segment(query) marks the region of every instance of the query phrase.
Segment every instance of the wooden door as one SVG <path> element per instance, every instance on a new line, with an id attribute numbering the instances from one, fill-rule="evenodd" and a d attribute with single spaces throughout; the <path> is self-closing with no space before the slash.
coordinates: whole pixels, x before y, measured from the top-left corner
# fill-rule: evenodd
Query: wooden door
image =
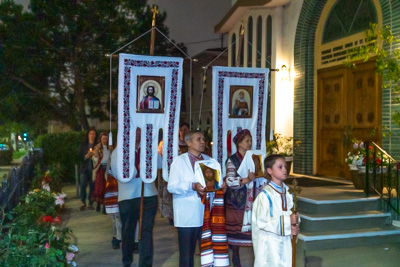
<path id="1" fill-rule="evenodd" d="M 318 73 L 318 93 L 317 116 L 317 167 L 316 174 L 331 177 L 350 177 L 347 163 L 344 160 L 352 145 L 352 139 L 355 138 L 360 140 L 380 142 L 381 132 L 381 83 L 379 77 L 375 71 L 375 66 L 374 62 L 362 63 L 356 69 L 340 67 L 321 70 Z"/>

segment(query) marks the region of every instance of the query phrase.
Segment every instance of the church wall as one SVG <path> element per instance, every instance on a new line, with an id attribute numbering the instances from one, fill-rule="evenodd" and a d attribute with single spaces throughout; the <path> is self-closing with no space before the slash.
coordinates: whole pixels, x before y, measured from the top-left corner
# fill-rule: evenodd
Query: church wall
<path id="1" fill-rule="evenodd" d="M 382 138 L 382 143 L 383 147 L 389 154 L 393 155 L 396 160 L 400 160 L 400 130 L 399 126 L 394 124 L 392 119 L 392 115 L 395 110 L 400 110 L 400 104 L 391 104 L 394 99 L 400 97 L 400 93 L 392 93 L 390 89 L 383 89 L 382 96 L 382 125 L 384 134 L 388 130 L 392 132 L 392 135 L 387 135 Z M 387 25 L 391 26 L 393 35 L 397 38 L 400 38 L 400 2 L 392 0 L 380 0 L 381 5 L 383 20 L 383 28 Z M 398 44 L 392 47 L 393 50 L 400 50 L 400 45 Z M 390 47 L 386 45 L 385 49 L 390 49 Z"/>
<path id="2" fill-rule="evenodd" d="M 315 117 L 314 108 L 315 103 L 314 98 L 314 87 L 316 71 L 314 64 L 314 53 L 316 28 L 322 11 L 328 0 L 312 0 L 308 1 L 304 1 L 299 18 L 296 33 L 294 52 L 294 68 L 296 75 L 294 86 L 295 90 L 294 97 L 294 141 L 298 140 L 302 141 L 301 145 L 297 150 L 294 161 L 294 173 L 313 174 L 313 166 L 315 151 L 315 145 L 314 143 L 315 133 L 313 129 L 315 129 L 314 121 Z M 391 116 L 394 108 L 400 104 L 391 105 L 393 99 L 400 96 L 397 94 L 393 94 L 390 89 L 382 89 L 382 128 L 384 133 L 386 128 L 392 131 L 392 135 L 383 137 L 382 142 L 383 148 L 396 158 L 400 158 L 400 142 L 398 142 L 400 135 L 400 130 L 398 126 L 393 124 Z M 398 38 L 400 34 L 400 4 L 398 1 L 386 0 L 379 0 L 382 9 L 383 27 L 391 25 L 393 33 Z M 400 49 L 399 45 L 392 48 L 395 49 Z"/>
<path id="3" fill-rule="evenodd" d="M 297 24 L 297 19 L 300 13 L 301 7 L 303 0 L 292 1 L 285 6 L 271 7 L 264 7 L 250 8 L 242 17 L 245 21 L 245 28 L 247 32 L 247 23 L 250 16 L 253 18 L 253 40 L 252 45 L 253 55 L 251 64 L 247 64 L 248 48 L 247 33 L 245 33 L 244 48 L 244 67 L 256 67 L 257 41 L 257 20 L 260 15 L 262 19 L 261 67 L 266 67 L 266 28 L 268 15 L 272 17 L 272 53 L 271 64 L 272 68 L 280 68 L 285 64 L 290 71 L 291 78 L 287 80 L 282 76 L 282 72 L 271 72 L 271 129 L 285 136 L 293 136 L 293 111 L 294 81 L 295 72 L 293 70 L 293 62 L 295 33 Z M 235 34 L 238 41 L 241 21 L 237 21 L 232 27 L 228 35 L 229 45 L 232 45 L 232 35 Z M 232 49 L 230 49 L 228 58 L 229 60 L 229 66 L 233 66 L 236 62 L 232 62 Z M 239 52 L 239 44 L 237 40 L 236 45 L 236 56 Z"/>
<path id="4" fill-rule="evenodd" d="M 314 59 L 314 46 L 315 34 L 320 15 L 327 0 L 310 0 L 304 2 L 302 6 L 298 22 L 296 33 L 294 49 L 294 68 L 297 74 L 294 86 L 294 122 L 293 126 L 294 132 L 294 141 L 302 141 L 301 145 L 297 148 L 293 163 L 293 172 L 312 175 L 313 173 L 314 151 Z"/>

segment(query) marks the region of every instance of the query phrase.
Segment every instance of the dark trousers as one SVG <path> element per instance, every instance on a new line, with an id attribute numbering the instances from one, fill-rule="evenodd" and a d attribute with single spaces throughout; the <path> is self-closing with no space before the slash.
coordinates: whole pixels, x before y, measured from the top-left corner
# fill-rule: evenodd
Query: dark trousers
<path id="1" fill-rule="evenodd" d="M 134 199 L 119 201 L 119 209 L 122 226 L 122 252 L 123 256 L 122 260 L 123 266 L 131 266 L 133 260 L 133 256 L 136 226 L 140 215 L 140 198 L 136 198 Z M 143 211 L 141 235 L 141 239 L 139 241 L 139 266 L 142 267 L 152 266 L 153 258 L 153 230 L 157 208 L 157 196 L 144 197 Z"/>
<path id="2" fill-rule="evenodd" d="M 202 227 L 177 227 L 179 243 L 179 266 L 182 267 L 193 267 L 194 265 L 194 255 L 196 244 L 200 234 L 201 234 Z"/>
<path id="3" fill-rule="evenodd" d="M 82 204 L 86 204 L 87 190 L 87 186 L 89 183 L 89 192 L 88 199 L 89 205 L 92 205 L 93 203 L 92 197 L 94 189 L 94 183 L 92 180 L 92 171 L 85 171 L 80 173 L 80 191 L 81 200 Z"/>

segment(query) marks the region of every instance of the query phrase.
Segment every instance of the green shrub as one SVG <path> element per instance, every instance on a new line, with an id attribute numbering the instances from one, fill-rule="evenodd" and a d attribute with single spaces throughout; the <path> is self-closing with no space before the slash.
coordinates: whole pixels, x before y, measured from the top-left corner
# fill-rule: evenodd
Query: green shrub
<path id="1" fill-rule="evenodd" d="M 0 165 L 9 165 L 11 163 L 13 155 L 13 151 L 11 150 L 0 150 Z"/>
<path id="2" fill-rule="evenodd" d="M 15 209 L 7 214 L 7 224 L 5 218 L 1 218 L 0 231 L 0 266 L 67 266 L 66 254 L 69 250 L 69 240 L 70 229 L 61 227 L 61 220 L 57 211 L 56 199 L 56 195 L 42 189 L 38 189 L 29 193 Z"/>
<path id="3" fill-rule="evenodd" d="M 81 142 L 85 140 L 86 132 L 71 132 L 51 134 L 47 134 L 41 135 L 36 139 L 35 143 L 35 147 L 39 147 L 43 149 L 43 160 L 45 165 L 50 169 L 57 172 L 57 177 L 61 178 L 62 181 L 73 181 L 75 173 L 74 165 L 80 163 L 80 159 L 78 153 L 79 146 Z"/>

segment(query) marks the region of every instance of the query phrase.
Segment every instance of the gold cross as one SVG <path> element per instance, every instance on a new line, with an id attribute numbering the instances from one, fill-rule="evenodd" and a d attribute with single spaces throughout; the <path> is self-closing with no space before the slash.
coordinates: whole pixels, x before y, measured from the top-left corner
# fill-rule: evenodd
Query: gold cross
<path id="1" fill-rule="evenodd" d="M 297 213 L 297 200 L 298 202 L 297 195 L 302 191 L 301 187 L 297 186 L 298 184 L 297 180 L 295 178 L 292 183 L 293 187 L 290 187 L 289 192 L 289 193 L 293 194 L 293 202 L 294 204 L 292 209 L 291 209 L 293 213 Z"/>
<path id="2" fill-rule="evenodd" d="M 156 15 L 157 14 L 160 12 L 156 9 L 158 8 L 157 5 L 153 5 L 153 9 L 152 7 L 151 12 L 153 13 L 152 22 L 152 27 L 156 26 L 155 25 L 155 21 Z"/>

